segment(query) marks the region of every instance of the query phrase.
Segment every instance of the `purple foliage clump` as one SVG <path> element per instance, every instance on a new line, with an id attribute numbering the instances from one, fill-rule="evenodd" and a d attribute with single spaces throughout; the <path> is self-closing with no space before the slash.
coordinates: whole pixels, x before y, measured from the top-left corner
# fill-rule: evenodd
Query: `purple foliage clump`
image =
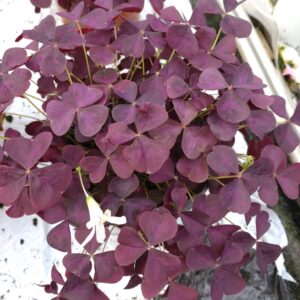
<path id="1" fill-rule="evenodd" d="M 260 239 L 270 227 L 268 214 L 256 203 L 252 202 L 251 195 L 257 192 L 261 200 L 271 207 L 277 204 L 280 189 L 289 199 L 297 199 L 300 180 L 300 164 L 289 164 L 286 156 L 300 144 L 292 126 L 300 126 L 300 103 L 290 119 L 282 97 L 264 95 L 264 82 L 253 73 L 249 64 L 239 60 L 234 38 L 245 38 L 251 33 L 251 26 L 248 22 L 228 14 L 244 1 L 224 0 L 224 12 L 214 0 L 198 0 L 190 20 L 184 19 L 175 7 L 164 8 L 163 0 L 150 0 L 155 13 L 147 15 L 145 20 L 130 19 L 126 13 L 138 13 L 143 9 L 144 0 L 98 0 L 94 1 L 75 1 L 70 8 L 58 14 L 66 20 L 64 25 L 57 26 L 54 17 L 48 16 L 31 30 L 25 30 L 20 38 L 30 40 L 28 47 L 7 49 L 2 58 L 0 68 L 0 108 L 2 112 L 20 97 L 32 99 L 27 92 L 32 75 L 38 76 L 36 91 L 44 102 L 42 108 L 45 119 L 27 124 L 26 131 L 30 139 L 11 129 L 6 131 L 0 151 L 0 202 L 8 207 L 6 214 L 15 218 L 36 213 L 47 222 L 56 225 L 47 236 L 48 245 L 65 253 L 63 264 L 66 270 L 64 276 L 53 266 L 51 273 L 52 282 L 45 286 L 45 291 L 56 295 L 56 299 L 109 299 L 98 287 L 97 283 L 118 283 L 125 275 L 128 279 L 127 290 L 140 285 L 145 298 L 152 298 L 162 293 L 170 300 L 184 299 L 191 300 L 199 299 L 200 292 L 176 282 L 179 276 L 192 270 L 215 269 L 211 284 L 211 296 L 213 300 L 222 299 L 223 295 L 233 295 L 241 292 L 247 283 L 239 271 L 249 262 L 250 250 L 255 247 L 258 266 L 263 274 L 267 272 L 268 264 L 273 263 L 282 252 L 278 245 L 265 243 Z M 257 235 L 253 236 L 236 225 L 225 225 L 219 222 L 230 212 L 244 214 L 247 225 L 254 217 Z M 232 147 L 237 132 L 241 132 L 252 145 L 248 154 L 237 153 Z M 207 25 L 207 14 L 222 16 L 218 31 Z M 118 236 L 116 248 L 107 250 L 106 246 L 114 230 Z M 51 1 L 31 0 L 34 5 L 41 8 L 48 6 Z M 76 241 L 83 250 L 78 254 L 71 245 Z M 274 114 L 286 120 L 277 126 Z"/>

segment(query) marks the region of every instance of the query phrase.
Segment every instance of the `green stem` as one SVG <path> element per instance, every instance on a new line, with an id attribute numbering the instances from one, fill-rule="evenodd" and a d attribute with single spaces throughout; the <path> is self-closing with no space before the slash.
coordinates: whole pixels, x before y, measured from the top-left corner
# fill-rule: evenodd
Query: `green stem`
<path id="1" fill-rule="evenodd" d="M 239 175 L 230 175 L 226 176 L 219 176 L 213 177 L 215 176 L 210 176 L 209 175 L 208 180 L 214 180 L 229 179 L 234 179 L 239 177 Z"/>
<path id="2" fill-rule="evenodd" d="M 72 84 L 73 83 L 72 80 L 70 73 L 67 67 L 65 67 L 65 69 L 68 79 L 69 83 Z"/>
<path id="3" fill-rule="evenodd" d="M 170 59 L 168 59 L 166 64 L 170 63 L 170 62 L 173 58 L 176 52 L 176 49 L 173 49 L 173 50 L 169 58 Z"/>
<path id="4" fill-rule="evenodd" d="M 242 129 L 246 128 L 248 126 L 245 124 L 243 124 L 238 127 L 239 130 Z"/>
<path id="5" fill-rule="evenodd" d="M 27 97 L 24 93 L 23 96 L 36 110 L 40 113 L 46 117 L 47 115 L 37 106 L 28 98 L 30 97 Z"/>
<path id="6" fill-rule="evenodd" d="M 30 97 L 41 102 L 44 102 L 44 100 L 40 98 L 30 94 L 26 93 L 22 94 L 28 97 Z"/>
<path id="7" fill-rule="evenodd" d="M 83 84 L 85 84 L 82 80 L 72 73 L 70 73 L 71 77 L 72 77 L 78 81 L 79 82 Z"/>
<path id="8" fill-rule="evenodd" d="M 142 70 L 143 78 L 145 75 L 145 66 L 144 55 L 142 55 Z"/>
<path id="9" fill-rule="evenodd" d="M 90 82 L 91 85 L 93 83 L 92 78 L 91 72 L 89 64 L 87 52 L 85 44 L 85 42 L 83 42 L 82 46 L 83 48 L 85 60 L 87 68 L 89 78 Z M 76 21 L 77 26 L 80 34 L 83 40 L 84 40 L 84 36 L 81 29 L 80 25 L 78 21 Z"/>
<path id="10" fill-rule="evenodd" d="M 77 167 L 76 170 L 78 174 L 81 186 L 84 193 L 86 197 L 89 197 L 89 195 L 86 190 L 84 186 L 82 177 L 81 172 L 81 168 L 79 167 Z"/>
<path id="11" fill-rule="evenodd" d="M 0 140 L 9 140 L 10 138 L 2 136 L 0 136 Z"/>
<path id="12" fill-rule="evenodd" d="M 222 31 L 221 28 L 220 28 L 213 43 L 212 47 L 211 47 L 210 51 L 214 50 L 215 47 L 218 41 Z"/>
<path id="13" fill-rule="evenodd" d="M 127 74 L 126 79 L 128 79 L 132 76 L 130 76 L 136 60 L 134 57 L 131 63 L 130 67 Z"/>

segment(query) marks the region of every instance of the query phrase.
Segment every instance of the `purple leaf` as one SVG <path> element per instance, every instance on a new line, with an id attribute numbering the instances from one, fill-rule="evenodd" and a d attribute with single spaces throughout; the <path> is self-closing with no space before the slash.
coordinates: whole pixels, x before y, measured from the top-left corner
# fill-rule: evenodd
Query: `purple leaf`
<path id="1" fill-rule="evenodd" d="M 150 2 L 154 10 L 158 13 L 162 10 L 164 4 L 164 0 L 150 0 Z"/>
<path id="2" fill-rule="evenodd" d="M 156 128 L 164 123 L 168 120 L 168 114 L 165 109 L 159 105 L 150 103 L 145 103 L 138 105 L 136 113 L 135 125 L 139 135 L 139 133 L 143 133 Z"/>
<path id="3" fill-rule="evenodd" d="M 184 157 L 180 159 L 176 165 L 176 168 L 180 174 L 188 178 L 191 182 L 200 183 L 205 182 L 208 178 L 208 167 L 206 161 L 204 157 L 200 156 L 199 158 L 193 160 L 189 160 L 189 159 Z"/>
<path id="4" fill-rule="evenodd" d="M 132 130 L 128 128 L 126 124 L 121 122 L 116 122 L 118 123 L 113 123 L 109 125 L 107 135 L 107 137 L 112 144 L 118 145 L 122 144 L 134 139 L 135 138 L 135 134 Z"/>
<path id="5" fill-rule="evenodd" d="M 117 247 L 115 251 L 115 258 L 117 263 L 121 266 L 127 266 L 131 264 L 137 260 L 147 249 L 147 244 L 143 241 L 139 235 L 133 228 L 129 227 L 123 227 L 120 232 L 118 237 L 118 241 L 119 245 Z"/>
<path id="6" fill-rule="evenodd" d="M 219 260 L 219 264 L 224 265 L 229 265 L 234 264 L 239 262 L 243 259 L 244 255 L 244 253 L 237 243 L 227 243 Z"/>
<path id="7" fill-rule="evenodd" d="M 222 74 L 216 69 L 212 68 L 208 68 L 202 72 L 199 78 L 199 81 L 197 85 L 200 89 L 207 90 L 214 90 L 225 89 L 229 86 L 228 85 Z"/>
<path id="8" fill-rule="evenodd" d="M 110 23 L 109 19 L 108 14 L 105 10 L 100 8 L 97 8 L 85 15 L 80 19 L 80 23 L 90 28 L 97 29 L 107 29 L 110 27 Z"/>
<path id="9" fill-rule="evenodd" d="M 184 22 L 184 21 L 177 9 L 173 6 L 172 6 L 164 8 L 160 12 L 160 17 L 165 20 L 168 21 L 177 22 L 179 23 Z"/>
<path id="10" fill-rule="evenodd" d="M 67 65 L 67 61 L 63 53 L 59 50 L 50 46 L 44 45 L 37 54 L 37 58 L 40 68 L 42 75 L 49 77 L 53 75 L 57 76 L 62 74 L 64 72 Z"/>
<path id="11" fill-rule="evenodd" d="M 53 16 L 48 16 L 42 20 L 39 24 L 39 25 L 35 26 L 33 30 L 27 30 L 23 31 L 24 38 L 28 38 L 41 43 L 45 44 L 53 42 L 55 39 L 55 20 Z"/>
<path id="12" fill-rule="evenodd" d="M 175 218 L 171 214 L 168 210 L 164 209 L 157 209 L 159 210 L 147 211 L 143 212 L 139 217 L 138 221 L 141 229 L 144 233 L 147 239 L 151 245 L 156 245 L 163 242 L 173 238 L 177 232 L 177 223 Z"/>
<path id="13" fill-rule="evenodd" d="M 274 131 L 275 139 L 278 144 L 286 153 L 290 153 L 295 150 L 295 149 L 299 144 L 300 141 L 299 138 L 292 127 L 290 123 L 286 123 L 277 126 Z"/>
<path id="14" fill-rule="evenodd" d="M 184 285 L 173 282 L 171 282 L 169 286 L 168 299 L 169 300 L 176 300 L 180 299 L 191 300 L 197 300 L 199 295 L 197 291 Z"/>
<path id="15" fill-rule="evenodd" d="M 102 157 L 90 156 L 84 158 L 80 161 L 80 165 L 82 169 L 86 171 L 89 175 L 90 181 L 93 183 L 98 183 L 102 181 L 105 176 L 108 162 L 106 158 Z"/>
<path id="16" fill-rule="evenodd" d="M 29 183 L 30 195 L 34 207 L 37 211 L 49 209 L 51 207 L 55 206 L 61 200 L 62 194 L 66 191 L 70 184 L 72 179 L 72 173 L 70 167 L 62 163 L 57 163 L 47 167 L 33 170 L 28 175 L 29 179 Z"/>
<path id="17" fill-rule="evenodd" d="M 208 154 L 207 157 L 207 162 L 210 167 L 219 175 L 228 175 L 232 173 L 235 174 L 239 172 L 239 164 L 236 153 L 234 151 L 231 147 L 220 145 L 216 146 L 214 146 L 213 151 Z M 224 160 L 224 157 L 226 157 L 226 160 Z"/>
<path id="18" fill-rule="evenodd" d="M 289 199 L 297 199 L 299 194 L 300 175 L 300 164 L 298 163 L 289 166 L 283 170 L 279 172 L 278 171 L 277 178 L 278 182 L 283 191 Z"/>
<path id="19" fill-rule="evenodd" d="M 34 138 L 32 140 L 21 137 L 11 139 L 7 141 L 5 145 L 5 149 L 9 156 L 14 160 L 21 165 L 27 170 L 32 168 L 46 152 L 50 146 L 52 142 L 52 134 L 48 132 L 43 132 L 38 135 Z M 22 149 L 22 151 L 19 150 Z"/>
<path id="20" fill-rule="evenodd" d="M 239 123 L 245 120 L 249 117 L 250 113 L 250 110 L 248 106 L 245 102 L 235 95 L 231 93 L 227 93 L 218 101 L 217 108 L 217 112 L 218 114 L 224 121 L 232 123 Z"/>
<path id="21" fill-rule="evenodd" d="M 274 99 L 273 97 L 262 94 L 260 94 L 252 93 L 251 98 L 251 102 L 257 107 L 261 109 L 265 109 L 272 105 L 274 103 Z"/>
<path id="22" fill-rule="evenodd" d="M 165 252 L 159 251 L 155 249 L 151 249 L 149 252 L 144 273 L 144 280 L 141 285 L 143 295 L 147 298 L 152 298 L 156 296 L 163 288 L 167 284 L 169 280 L 177 275 L 183 271 L 183 266 L 181 260 L 176 256 Z"/>
<path id="23" fill-rule="evenodd" d="M 104 8 L 108 10 L 112 10 L 113 8 L 113 4 L 111 0 L 96 0 L 94 4 L 100 7 Z"/>
<path id="24" fill-rule="evenodd" d="M 68 20 L 75 21 L 79 19 L 83 12 L 84 8 L 84 4 L 83 2 L 79 2 L 70 12 L 66 11 L 58 12 L 57 15 Z"/>
<path id="25" fill-rule="evenodd" d="M 284 99 L 282 97 L 278 96 L 273 96 L 273 100 L 274 100 L 273 104 L 271 106 L 272 111 L 277 115 L 285 119 L 289 119 L 288 114 L 286 110 L 286 103 Z"/>
<path id="26" fill-rule="evenodd" d="M 138 58 L 142 57 L 145 51 L 145 43 L 143 37 L 143 35 L 139 32 L 124 38 L 124 40 L 122 42 L 122 51 L 125 55 L 129 56 L 133 56 L 134 58 Z"/>
<path id="27" fill-rule="evenodd" d="M 90 56 L 90 57 L 93 61 L 94 62 L 99 65 L 108 65 L 113 63 L 115 59 L 115 54 L 113 50 L 112 50 L 110 46 L 95 46 L 97 47 L 92 47 L 89 52 Z"/>
<path id="28" fill-rule="evenodd" d="M 67 92 L 63 94 L 63 100 L 67 102 L 75 108 L 80 108 L 88 106 L 93 104 L 103 96 L 103 92 L 101 89 L 93 87 L 89 87 L 83 84 L 73 83 L 69 88 Z"/>
<path id="29" fill-rule="evenodd" d="M 130 124 L 134 122 L 136 117 L 136 108 L 134 105 L 128 104 L 119 104 L 114 107 L 112 111 L 112 116 L 115 122 L 122 122 L 126 124 Z"/>
<path id="30" fill-rule="evenodd" d="M 225 35 L 217 44 L 215 48 L 213 49 L 212 54 L 225 62 L 230 63 L 234 63 L 236 60 L 236 55 L 235 57 L 236 50 L 236 46 L 234 37 L 230 35 Z"/>
<path id="31" fill-rule="evenodd" d="M 298 102 L 297 105 L 293 114 L 290 120 L 293 123 L 299 126 L 300 126 L 300 105 Z"/>
<path id="32" fill-rule="evenodd" d="M 211 132 L 208 126 L 204 126 L 200 127 L 196 126 L 189 126 L 191 127 L 186 127 L 183 132 L 182 143 L 182 149 L 186 157 L 190 159 L 195 159 L 199 157 L 201 153 L 203 153 L 209 151 L 213 146 L 216 142 L 216 138 L 215 137 Z"/>
<path id="33" fill-rule="evenodd" d="M 119 197 L 123 199 L 127 198 L 129 196 L 137 190 L 139 186 L 139 181 L 135 174 L 126 179 L 122 179 L 117 177 L 114 177 L 109 184 L 108 189 L 108 191 L 115 194 Z"/>
<path id="34" fill-rule="evenodd" d="M 201 212 L 209 216 L 209 219 L 207 223 L 204 224 L 209 225 L 210 225 L 214 223 L 218 220 L 224 217 L 227 213 L 226 205 L 220 201 L 219 195 L 215 194 L 210 194 L 206 196 L 202 194 L 199 194 L 194 197 L 193 208 L 193 210 L 196 211 Z"/>
<path id="35" fill-rule="evenodd" d="M 252 110 L 250 114 L 250 115 L 246 121 L 247 125 L 253 133 L 257 136 L 262 139 L 265 136 L 270 132 L 274 130 L 276 126 L 276 121 L 273 113 L 269 111 L 259 110 Z"/>
<path id="36" fill-rule="evenodd" d="M 244 2 L 246 1 L 244 0 L 239 1 L 235 0 L 223 0 L 225 11 L 228 12 L 232 11 L 238 6 Z"/>
<path id="37" fill-rule="evenodd" d="M 49 103 L 46 109 L 48 117 L 50 121 L 50 125 L 55 134 L 60 136 L 65 134 L 71 126 L 75 116 L 77 114 L 79 129 L 84 136 L 93 136 L 99 131 L 105 122 L 108 115 L 108 108 L 102 105 L 89 106 L 93 104 L 103 96 L 102 90 L 95 88 L 91 88 L 81 84 L 73 83 L 67 92 L 63 94 L 63 101 L 54 100 Z"/>
<path id="38" fill-rule="evenodd" d="M 267 272 L 268 263 L 269 264 L 273 263 L 278 257 L 281 254 L 282 250 L 278 245 L 271 244 L 263 242 L 258 242 L 257 245 L 256 251 L 256 255 L 257 263 L 260 269 L 260 270 L 263 274 Z"/>
<path id="39" fill-rule="evenodd" d="M 234 137 L 238 129 L 238 124 L 233 124 L 222 120 L 217 113 L 213 113 L 208 116 L 207 121 L 213 134 L 220 140 L 223 141 L 231 141 Z"/>
<path id="40" fill-rule="evenodd" d="M 151 210 L 155 208 L 156 207 L 156 203 L 151 200 L 143 198 L 139 198 L 135 197 L 134 198 L 126 199 L 126 200 L 123 207 L 124 214 L 126 217 L 127 221 L 127 225 L 130 226 L 135 227 L 137 218 L 143 211 Z"/>
<path id="41" fill-rule="evenodd" d="M 163 165 L 161 169 L 157 172 L 153 174 L 150 175 L 149 178 L 151 182 L 158 183 L 168 181 L 174 179 L 175 175 L 173 162 L 169 159 L 163 164 Z"/>
<path id="42" fill-rule="evenodd" d="M 90 271 L 91 271 L 92 265 L 90 261 L 90 257 L 89 256 L 85 254 L 75 253 L 68 253 L 63 259 L 63 263 L 67 271 L 72 273 L 82 279 L 88 279 Z"/>
<path id="43" fill-rule="evenodd" d="M 256 238 L 259 239 L 263 236 L 264 232 L 265 234 L 270 227 L 269 216 L 269 215 L 266 211 L 262 211 L 258 213 L 256 217 Z"/>
<path id="44" fill-rule="evenodd" d="M 121 147 L 120 147 L 110 155 L 109 161 L 114 172 L 117 176 L 123 179 L 126 179 L 130 177 L 134 171 L 134 168 L 130 165 L 123 152 L 124 148 L 122 145 Z"/>
<path id="45" fill-rule="evenodd" d="M 68 145 L 64 147 L 62 151 L 62 156 L 64 160 L 72 169 L 76 168 L 79 164 L 80 160 L 85 156 L 85 151 L 78 145 Z"/>
<path id="46" fill-rule="evenodd" d="M 203 224 L 209 223 L 208 222 L 209 217 L 204 213 L 196 211 L 188 211 L 186 212 L 181 212 L 180 215 L 183 225 L 186 231 L 193 237 L 200 239 L 204 238 L 206 230 L 206 228 Z M 176 192 L 175 189 L 171 192 Z"/>
<path id="47" fill-rule="evenodd" d="M 129 102 L 131 102 L 135 101 L 137 96 L 137 92 L 138 88 L 136 83 L 132 81 L 128 80 L 124 80 L 120 81 L 113 86 L 113 91 L 116 95 Z"/>
<path id="48" fill-rule="evenodd" d="M 246 286 L 246 284 L 243 278 L 229 269 L 225 268 L 218 268 L 215 273 L 214 276 L 211 286 L 211 296 L 212 300 L 218 300 L 222 299 L 223 294 L 228 295 L 232 295 L 237 294 L 243 290 Z"/>
<path id="49" fill-rule="evenodd" d="M 98 288 L 91 280 L 83 280 L 73 275 L 68 278 L 65 284 L 60 293 L 60 296 L 66 299 L 79 300 L 86 298 L 89 299 L 105 300 L 109 300 L 109 298 L 100 290 Z"/>
<path id="50" fill-rule="evenodd" d="M 234 74 L 232 81 L 232 85 L 234 88 L 245 89 L 262 89 L 265 87 L 261 80 L 254 76 L 252 71 L 251 68 L 248 63 L 242 63 L 237 69 Z"/>
<path id="51" fill-rule="evenodd" d="M 169 156 L 169 150 L 165 146 L 154 140 L 147 137 L 147 136 L 142 135 L 137 137 L 131 145 L 125 147 L 124 152 L 123 152 L 129 163 L 136 171 L 143 173 L 151 174 L 157 172 L 162 166 Z"/>
<path id="52" fill-rule="evenodd" d="M 17 67 L 22 65 L 28 60 L 26 51 L 24 49 L 20 48 L 11 48 L 7 50 L 6 50 L 2 58 L 1 65 L 0 70 L 1 68 L 1 72 L 7 72 Z"/>
<path id="53" fill-rule="evenodd" d="M 52 1 L 53 0 L 30 0 L 33 5 L 39 8 L 47 8 L 51 5 Z"/>
<path id="54" fill-rule="evenodd" d="M 176 49 L 179 54 L 185 58 L 189 58 L 193 56 L 197 53 L 198 47 L 197 41 L 190 28 L 188 25 L 172 24 L 168 29 L 166 36 L 168 44 L 174 49 Z"/>
<path id="55" fill-rule="evenodd" d="M 188 251 L 186 258 L 186 261 L 187 265 L 190 269 L 197 270 L 202 270 L 210 268 L 216 265 L 216 260 L 217 258 L 213 250 L 209 247 L 205 245 L 200 245 Z"/>
<path id="56" fill-rule="evenodd" d="M 169 98 L 173 99 L 178 98 L 184 95 L 190 90 L 189 86 L 184 80 L 179 77 L 175 75 L 174 75 L 169 78 L 168 79 L 166 83 L 167 87 L 167 94 Z"/>
<path id="57" fill-rule="evenodd" d="M 77 116 L 78 126 L 80 131 L 84 136 L 89 137 L 93 136 L 99 132 L 106 121 L 109 113 L 109 109 L 105 106 L 101 104 L 97 104 L 99 105 L 92 105 L 88 107 L 82 108 L 77 112 Z"/>
<path id="58" fill-rule="evenodd" d="M 75 116 L 76 112 L 70 105 L 64 102 L 56 100 L 54 100 L 49 103 L 48 102 L 47 109 L 46 109 L 48 120 L 49 118 L 51 128 L 56 135 L 60 136 L 64 135 L 68 131 L 71 126 Z"/>
<path id="59" fill-rule="evenodd" d="M 123 269 L 119 266 L 118 265 L 115 259 L 113 251 L 106 251 L 108 252 L 101 253 L 94 255 L 95 271 L 95 275 L 94 280 L 97 282 L 111 283 L 115 283 L 119 281 L 122 277 L 124 273 Z"/>
<path id="60" fill-rule="evenodd" d="M 234 179 L 236 180 L 232 181 L 225 186 L 221 189 L 220 194 L 221 201 L 223 201 L 228 204 L 228 209 L 233 212 L 240 213 L 242 214 L 247 212 L 250 208 L 251 202 L 249 193 L 241 179 Z"/>
<path id="61" fill-rule="evenodd" d="M 251 24 L 247 21 L 230 15 L 226 15 L 222 20 L 221 23 L 221 27 L 223 32 L 228 35 L 232 35 L 239 38 L 244 38 L 249 36 L 252 30 L 252 28 Z"/>
<path id="62" fill-rule="evenodd" d="M 196 117 L 198 113 L 198 111 L 197 109 L 192 102 L 188 101 L 185 101 L 177 99 L 172 101 L 174 108 L 179 119 L 183 126 L 185 126 L 191 123 Z"/>
<path id="63" fill-rule="evenodd" d="M 155 140 L 166 146 L 166 147 L 170 149 L 174 146 L 179 135 L 182 129 L 179 123 L 170 119 L 169 118 L 166 122 L 152 130 L 148 132 L 151 137 Z"/>
<path id="64" fill-rule="evenodd" d="M 197 7 L 198 5 L 200 9 L 201 7 L 202 12 L 208 14 L 221 14 L 222 12 L 221 8 L 219 6 L 216 1 L 217 0 L 198 0 L 197 3 Z"/>
<path id="65" fill-rule="evenodd" d="M 0 168 L 0 202 L 4 204 L 5 205 L 10 205 L 18 198 L 22 191 L 25 185 L 26 179 L 26 174 L 24 170 L 16 169 L 18 168 L 10 167 L 5 165 L 1 165 Z"/>
<path id="66" fill-rule="evenodd" d="M 51 279 L 57 283 L 62 285 L 64 284 L 64 280 L 62 276 L 59 272 L 54 264 L 53 265 L 51 271 Z"/>
<path id="67" fill-rule="evenodd" d="M 47 241 L 51 247 L 63 252 L 69 252 L 71 249 L 71 235 L 69 226 L 68 222 L 65 221 L 59 224 L 50 231 L 47 236 Z"/>

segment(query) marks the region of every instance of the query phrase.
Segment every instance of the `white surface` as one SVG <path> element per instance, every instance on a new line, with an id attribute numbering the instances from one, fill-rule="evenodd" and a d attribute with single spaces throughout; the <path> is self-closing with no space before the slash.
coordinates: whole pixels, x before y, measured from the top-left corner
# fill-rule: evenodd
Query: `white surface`
<path id="1" fill-rule="evenodd" d="M 299 13 L 300 7 L 300 0 L 278 0 L 274 10 L 274 18 L 278 25 L 279 30 L 280 40 L 284 43 L 295 48 L 300 52 L 300 35 L 299 37 L 300 23 Z"/>

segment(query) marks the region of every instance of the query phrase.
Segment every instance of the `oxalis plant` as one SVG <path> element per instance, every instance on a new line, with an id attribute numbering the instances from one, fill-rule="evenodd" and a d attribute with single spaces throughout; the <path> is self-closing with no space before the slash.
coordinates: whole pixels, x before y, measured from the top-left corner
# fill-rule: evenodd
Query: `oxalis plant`
<path id="1" fill-rule="evenodd" d="M 258 265 L 263 275 L 267 272 L 268 264 L 273 263 L 282 251 L 278 245 L 262 242 L 261 238 L 270 226 L 268 213 L 250 199 L 256 191 L 260 199 L 269 206 L 277 205 L 279 189 L 290 199 L 297 199 L 300 180 L 300 164 L 288 164 L 286 155 L 297 147 L 299 140 L 293 129 L 293 125 L 300 125 L 300 108 L 299 103 L 291 119 L 287 114 L 284 100 L 278 96 L 265 96 L 263 81 L 253 74 L 248 63 L 241 62 L 236 55 L 235 38 L 245 38 L 251 33 L 251 24 L 228 14 L 240 4 L 235 0 L 224 0 L 224 11 L 212 0 L 199 0 L 190 19 L 186 20 L 174 7 L 163 8 L 163 0 L 151 0 L 155 13 L 147 15 L 145 20 L 130 20 L 123 16 L 123 12 L 140 12 L 143 6 L 143 0 L 127 1 L 97 0 L 93 1 L 80 1 L 69 10 L 58 13 L 68 22 L 57 27 L 53 16 L 48 16 L 31 30 L 24 30 L 19 39 L 28 39 L 31 43 L 25 48 L 10 48 L 4 54 L 1 62 L 0 100 L 2 112 L 21 96 L 39 110 L 45 119 L 29 123 L 25 130 L 31 138 L 26 138 L 13 129 L 7 129 L 2 136 L 0 175 L 0 200 L 7 208 L 6 215 L 15 218 L 36 213 L 47 222 L 55 225 L 46 238 L 50 246 L 66 253 L 62 261 L 66 271 L 63 275 L 53 265 L 50 284 L 45 285 L 45 292 L 55 294 L 54 299 L 109 299 L 98 287 L 98 283 L 118 283 L 125 275 L 128 279 L 127 290 L 140 285 L 145 298 L 150 299 L 160 294 L 170 300 L 182 299 L 186 300 L 199 299 L 201 292 L 178 283 L 179 275 L 196 270 L 213 269 L 214 273 L 211 283 L 211 299 L 216 300 L 241 292 L 246 284 L 239 270 L 247 264 L 254 248 Z M 253 219 L 256 225 L 256 235 L 251 235 L 235 224 L 220 223 L 229 212 L 244 214 L 247 225 Z M 237 132 L 242 132 L 250 145 L 248 154 L 236 153 L 232 147 Z M 207 15 L 221 15 L 219 31 L 207 26 Z M 28 94 L 32 73 L 38 77 L 36 91 L 41 97 Z M 115 249 L 107 251 L 107 245 L 111 237 L 117 235 Z M 274 113 L 284 122 L 276 123 Z M 42 109 L 36 104 L 43 100 Z"/>

